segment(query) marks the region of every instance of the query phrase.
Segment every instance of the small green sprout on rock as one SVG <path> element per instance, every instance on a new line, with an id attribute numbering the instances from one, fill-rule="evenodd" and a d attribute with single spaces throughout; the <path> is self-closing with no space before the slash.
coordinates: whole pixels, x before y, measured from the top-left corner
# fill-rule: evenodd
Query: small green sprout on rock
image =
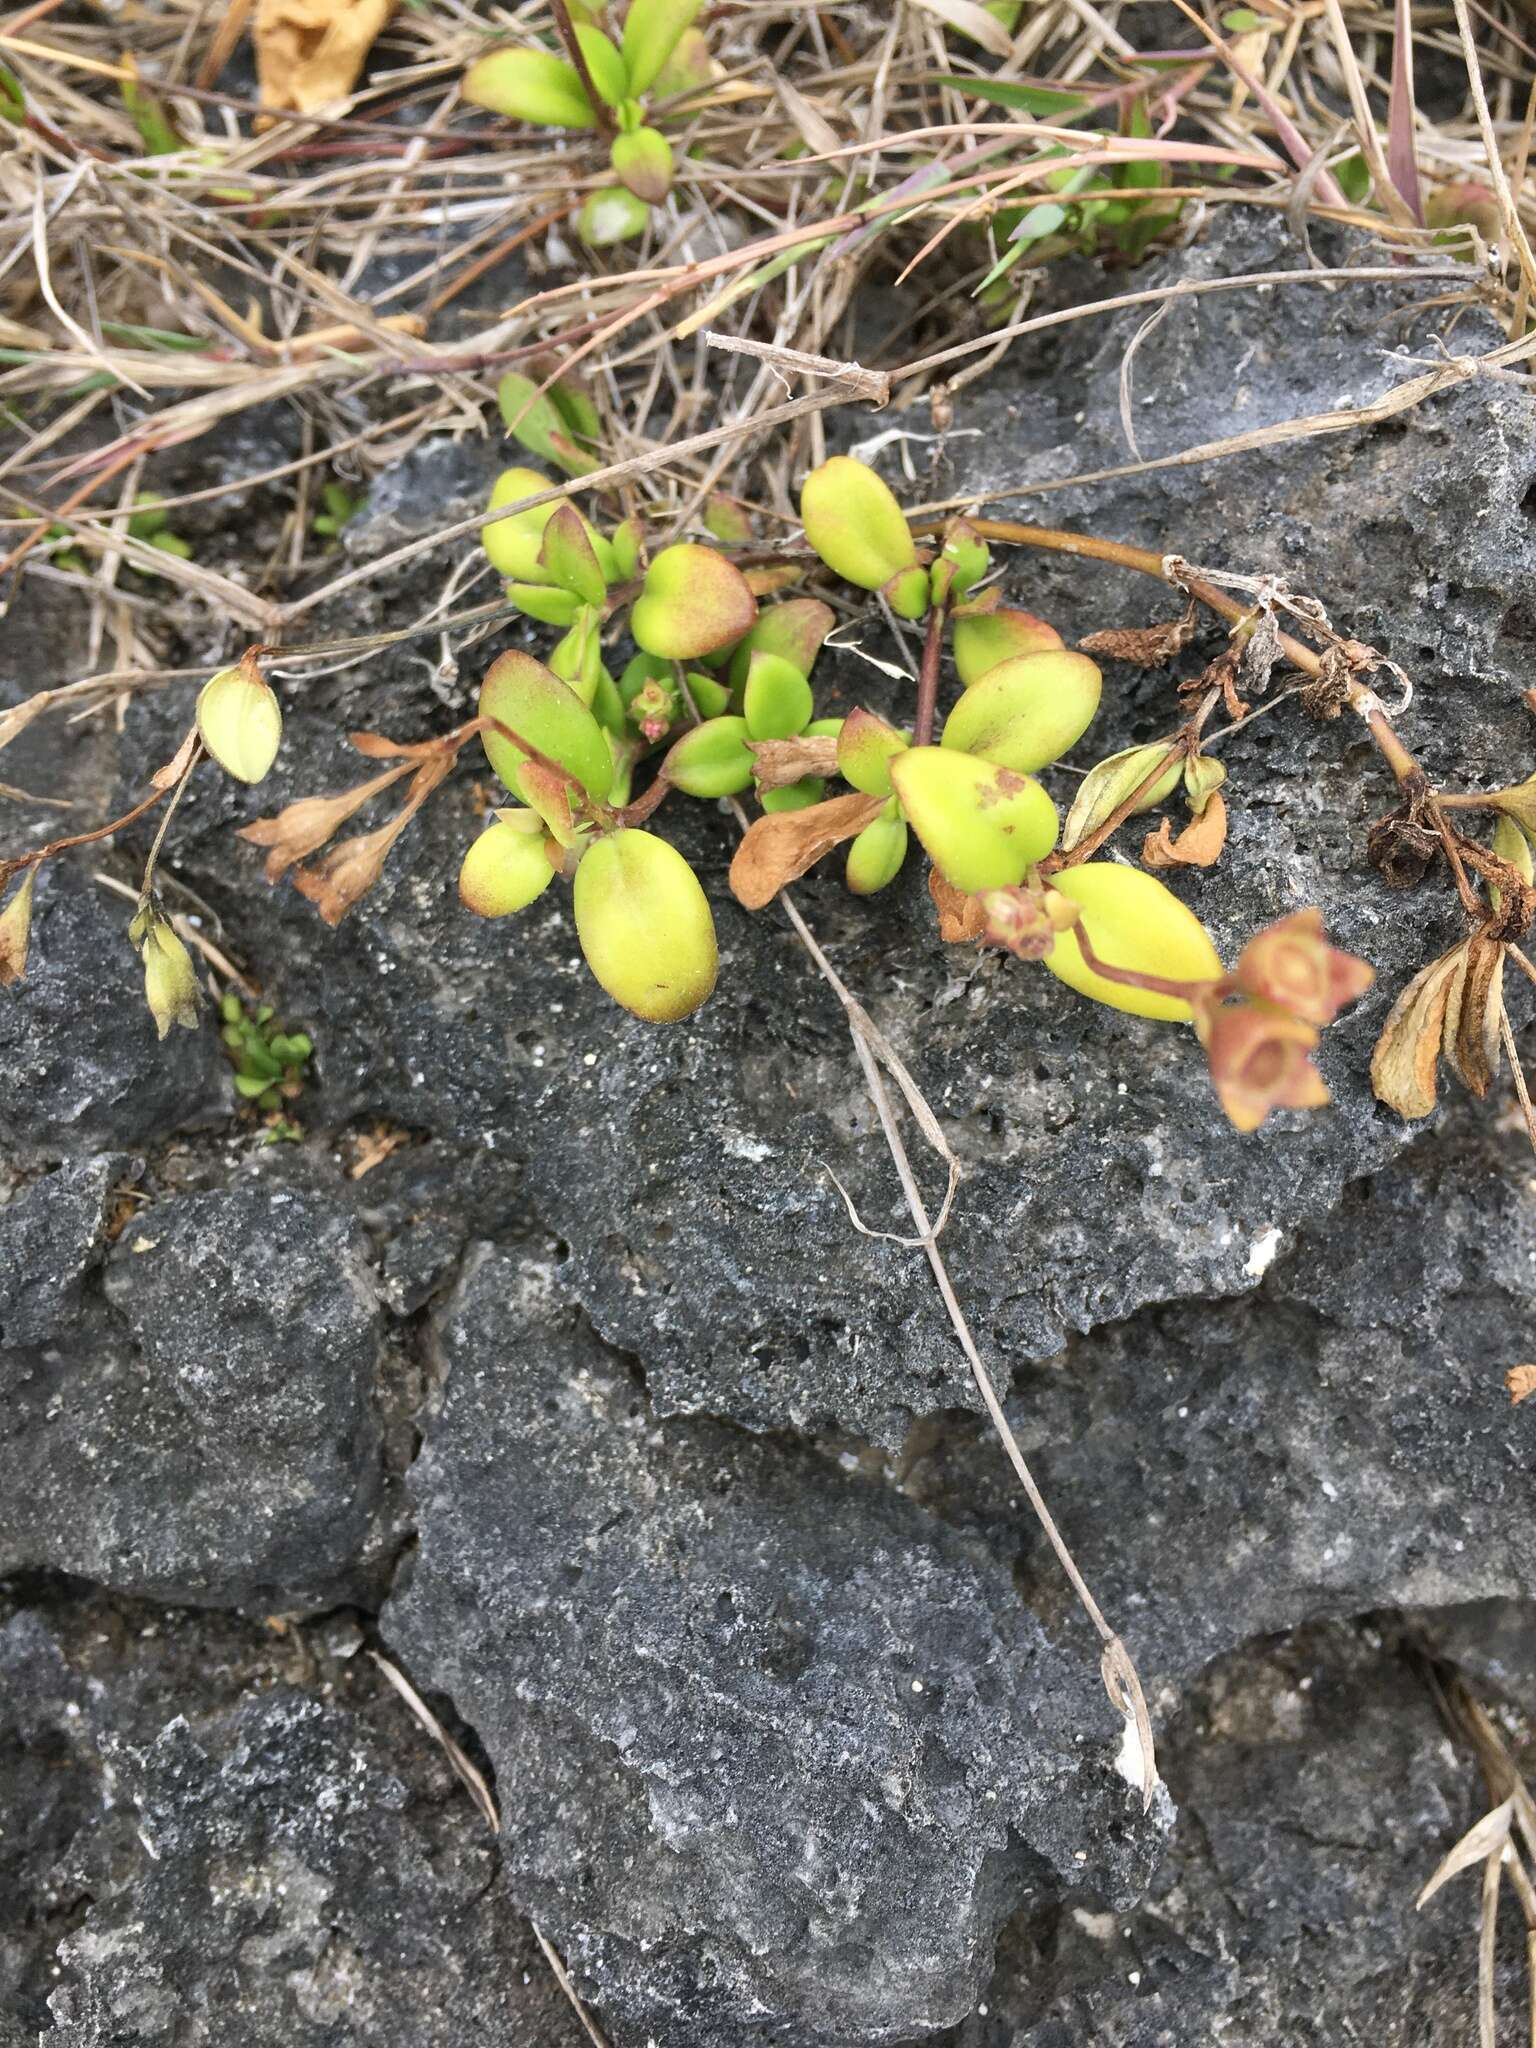
<path id="1" fill-rule="evenodd" d="M 250 1008 L 231 990 L 220 1000 L 221 1038 L 232 1065 L 234 1088 L 243 1101 L 270 1116 L 265 1142 L 296 1140 L 303 1132 L 282 1111 L 302 1094 L 314 1046 L 307 1033 L 283 1031 L 270 1004 Z"/>
<path id="2" fill-rule="evenodd" d="M 366 501 L 364 496 L 353 494 L 342 484 L 333 480 L 323 484 L 321 491 L 321 509 L 315 513 L 311 521 L 312 530 L 317 537 L 334 540 L 362 508 Z"/>
<path id="3" fill-rule="evenodd" d="M 471 66 L 461 85 L 465 100 L 511 119 L 573 130 L 598 130 L 608 142 L 610 165 L 618 183 L 590 192 L 579 212 L 576 231 L 586 244 L 597 249 L 635 238 L 644 230 L 651 209 L 666 200 L 674 173 L 673 149 L 665 134 L 647 119 L 645 96 L 653 92 L 663 101 L 708 80 L 711 71 L 707 50 L 693 26 L 702 0 L 631 0 L 617 45 L 591 18 L 600 11 L 578 0 L 557 0 L 554 12 L 567 55 L 529 46 L 494 51 Z"/>

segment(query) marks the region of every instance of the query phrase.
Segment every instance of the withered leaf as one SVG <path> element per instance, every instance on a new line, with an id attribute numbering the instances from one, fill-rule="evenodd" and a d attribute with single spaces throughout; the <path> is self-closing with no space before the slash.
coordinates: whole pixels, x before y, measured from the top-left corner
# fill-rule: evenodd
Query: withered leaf
<path id="1" fill-rule="evenodd" d="M 941 940 L 947 943 L 975 942 L 980 939 L 986 927 L 986 916 L 977 897 L 961 891 L 955 887 L 935 868 L 929 868 L 928 889 L 938 913 Z"/>
<path id="2" fill-rule="evenodd" d="M 1206 799 L 1205 808 L 1174 839 L 1170 819 L 1162 818 L 1156 831 L 1147 835 L 1143 843 L 1141 858 L 1145 866 L 1154 870 L 1187 867 L 1207 868 L 1214 865 L 1224 848 L 1227 832 L 1227 814 L 1224 800 L 1218 792 L 1212 792 Z"/>
<path id="3" fill-rule="evenodd" d="M 163 791 L 173 788 L 186 774 L 199 741 L 199 733 L 195 724 L 185 737 L 172 759 L 160 767 L 150 778 L 151 788 Z"/>
<path id="4" fill-rule="evenodd" d="M 881 812 L 887 798 L 854 792 L 797 810 L 764 815 L 751 824 L 730 866 L 730 885 L 739 902 L 751 911 L 764 907 L 781 888 L 801 876 L 837 845 L 855 836 Z"/>
<path id="5" fill-rule="evenodd" d="M 1106 629 L 1091 634 L 1078 643 L 1080 652 L 1121 660 L 1138 667 L 1155 668 L 1166 666 L 1189 643 L 1195 632 L 1197 608 L 1193 601 L 1181 618 L 1140 628 Z"/>
<path id="6" fill-rule="evenodd" d="M 1522 1363 L 1508 1369 L 1505 1376 L 1506 1385 L 1511 1395 L 1512 1405 L 1518 1405 L 1536 1393 L 1536 1363 Z"/>
<path id="7" fill-rule="evenodd" d="M 1502 984 L 1505 950 L 1502 944 L 1479 931 L 1465 944 L 1466 966 L 1450 985 L 1444 1026 L 1443 1052 L 1449 1066 L 1476 1097 L 1484 1098 L 1501 1065 L 1499 1025 L 1502 1012 Z"/>
<path id="8" fill-rule="evenodd" d="M 837 737 L 830 735 L 800 735 L 790 738 L 746 743 L 754 758 L 754 773 L 759 789 L 770 790 L 787 787 L 808 776 L 827 777 L 837 773 Z"/>
<path id="9" fill-rule="evenodd" d="M 393 0 L 258 0 L 253 33 L 262 107 L 308 113 L 346 96 L 355 84 L 369 49 L 393 12 Z"/>
<path id="10" fill-rule="evenodd" d="M 270 848 L 264 871 L 269 884 L 278 881 L 292 865 L 318 851 L 349 818 L 374 796 L 411 771 L 408 761 L 338 795 L 298 799 L 273 816 L 259 819 L 240 829 L 238 836 L 256 845 Z"/>
<path id="11" fill-rule="evenodd" d="M 1445 1030 L 1447 1007 L 1453 988 L 1466 970 L 1467 942 L 1463 942 L 1421 970 L 1402 992 L 1387 1019 L 1374 1050 L 1371 1065 L 1372 1086 L 1376 1097 L 1408 1119 L 1428 1116 L 1436 1102 L 1436 1073 Z"/>

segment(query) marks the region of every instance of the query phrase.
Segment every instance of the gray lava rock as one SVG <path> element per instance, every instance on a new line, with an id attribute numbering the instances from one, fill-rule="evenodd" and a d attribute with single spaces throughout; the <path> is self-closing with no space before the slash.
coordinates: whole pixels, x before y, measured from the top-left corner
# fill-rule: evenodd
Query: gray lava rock
<path id="1" fill-rule="evenodd" d="M 460 1286 L 442 1330 L 452 1372 L 443 1413 L 413 1474 L 421 1548 L 382 1625 L 421 1682 L 451 1694 L 497 1765 L 506 1876 L 514 1899 L 557 1939 L 619 2044 L 688 2044 L 690 2048 L 894 2041 L 957 2019 L 984 1985 L 994 1933 L 1010 1908 L 1042 1887 L 1126 1897 L 1157 1834 L 1111 1761 L 1119 1733 L 1082 1644 L 1057 1652 L 1015 1596 L 1007 1568 L 886 1489 L 814 1454 L 700 1422 L 657 1425 L 633 1376 L 554 1301 L 547 1273 L 488 1252 Z"/>
<path id="2" fill-rule="evenodd" d="M 228 1070 L 212 1029 L 176 1033 L 176 1043 L 161 1043 L 142 997 L 142 972 L 125 935 L 130 907 L 109 899 L 78 870 L 46 871 L 39 883 L 26 979 L 0 994 L 0 1159 L 28 1167 L 116 1147 L 132 1149 L 229 1116 Z"/>
<path id="3" fill-rule="evenodd" d="M 409 650 L 294 692 L 283 764 L 259 797 L 210 780 L 193 787 L 171 859 L 223 913 L 289 1013 L 305 1017 L 321 1049 L 321 1115 L 379 1114 L 525 1162 L 532 1203 L 571 1248 L 570 1280 L 603 1335 L 643 1357 L 657 1412 L 717 1412 L 756 1429 L 839 1427 L 894 1448 L 914 1417 L 975 1400 L 921 1258 L 852 1231 L 832 1171 L 872 1226 L 908 1229 L 838 1008 L 776 912 L 747 918 L 723 887 L 732 829 L 701 806 L 668 809 L 666 829 L 702 867 L 723 951 L 718 995 L 693 1021 L 658 1032 L 619 1015 L 581 967 L 564 891 L 553 890 L 512 925 L 480 926 L 458 912 L 453 877 L 473 824 L 465 777 L 438 796 L 392 857 L 384 882 L 334 935 L 287 889 L 268 894 L 230 826 L 291 796 L 361 779 L 339 733 L 361 723 L 411 738 L 441 725 L 440 683 Z M 918 864 L 884 897 L 853 903 L 831 873 L 796 892 L 838 967 L 909 1062 L 968 1171 L 946 1250 L 961 1295 L 999 1360 L 1050 1357 L 1068 1336 L 1166 1299 L 1252 1292 L 1251 1246 L 1277 1218 L 1326 1215 L 1348 1180 L 1393 1156 L 1413 1135 L 1371 1097 L 1366 1062 L 1386 1006 L 1408 976 L 1458 929 L 1448 891 L 1395 896 L 1364 864 L 1365 834 L 1393 793 L 1360 733 L 1307 720 L 1291 705 L 1231 741 L 1231 848 L 1213 874 L 1178 882 L 1230 957 L 1260 924 L 1309 902 L 1322 905 L 1334 936 L 1378 966 L 1377 989 L 1325 1044 L 1331 1113 L 1274 1118 L 1261 1139 L 1237 1137 L 1219 1115 L 1190 1035 L 1080 1003 L 1038 970 L 936 943 Z M 1047 514 L 1183 550 L 1192 559 L 1289 574 L 1414 671 L 1420 694 L 1405 730 L 1433 764 L 1473 781 L 1530 756 L 1529 718 L 1518 692 L 1536 678 L 1522 609 L 1536 554 L 1524 501 L 1536 475 L 1536 400 L 1489 380 L 1373 431 L 1082 488 Z M 1239 293 L 1177 306 L 1136 357 L 1148 452 L 1386 389 L 1402 371 L 1380 337 L 1424 292 L 1409 270 L 1398 281 L 1328 292 L 1305 285 L 1258 302 Z M 982 497 L 1006 483 L 1121 458 L 1117 369 L 1139 315 L 1063 338 L 1051 332 L 1018 349 L 1001 376 L 964 394 L 938 486 Z M 1051 614 L 1068 634 L 1168 615 L 1170 598 L 1146 581 L 1025 554 L 1009 558 L 1007 593 Z M 1143 282 L 1303 263 L 1281 224 L 1232 216 L 1213 225 L 1207 244 L 1160 259 Z M 1169 725 L 1169 679 L 1113 670 L 1087 759 Z M 819 679 L 826 709 L 905 704 L 904 691 L 851 657 L 832 658 Z M 439 519 L 426 486 L 376 493 L 388 540 Z M 398 609 L 436 592 L 442 566 L 434 556 L 388 584 Z M 177 707 L 142 706 L 143 759 L 164 752 Z M 1487 340 L 1472 317 L 1457 327 L 1458 349 Z M 458 493 L 462 462 L 444 457 L 443 491 Z"/>
<path id="4" fill-rule="evenodd" d="M 350 1637 L 336 1630 L 272 1632 L 229 1620 L 117 1605 L 97 1597 L 20 1607 L 0 1629 L 0 2037 L 52 2048 L 104 2048 L 204 2040 L 235 2048 L 480 2048 L 499 2043 L 575 2048 L 586 2039 L 522 1923 L 495 1887 L 495 1844 L 444 1759 Z"/>
<path id="5" fill-rule="evenodd" d="M 1428 1148 L 1350 1189 L 1336 1219 L 1299 1232 L 1252 1301 L 1177 1305 L 1095 1334 L 1022 1379 L 1010 1411 L 1087 1580 L 1127 1639 L 1146 1683 L 1190 1680 L 1206 1662 L 1253 1636 L 1321 1616 L 1536 1595 L 1536 1530 L 1530 1510 L 1536 1414 L 1512 1406 L 1502 1378 L 1506 1363 L 1530 1355 L 1536 1259 L 1536 1192 L 1518 1150 L 1485 1135 L 1458 1148 Z M 909 1485 L 930 1505 L 970 1527 L 979 1514 L 1004 1550 L 1026 1546 L 1025 1594 L 1043 1612 L 1057 1599 L 1055 1569 L 990 1451 L 968 1426 L 910 1474 Z"/>
<path id="6" fill-rule="evenodd" d="M 79 1310 L 86 1274 L 98 1260 L 106 1208 L 113 1188 L 133 1183 L 142 1169 L 142 1161 L 125 1154 L 100 1154 L 58 1169 L 20 1192 L 0 1213 L 0 1351 L 35 1347 L 57 1340 Z"/>
<path id="7" fill-rule="evenodd" d="M 377 1527 L 384 1490 L 374 1398 L 381 1320 L 355 1222 L 339 1205 L 311 1192 L 238 1187 L 220 1192 L 172 1197 L 141 1211 L 111 1253 L 104 1291 L 79 1317 L 0 1355 L 9 1481 L 0 1502 L 0 1569 L 49 1566 L 161 1598 L 290 1610 L 324 1605 L 366 1588 L 382 1567 Z"/>
<path id="8" fill-rule="evenodd" d="M 1474 1759 L 1448 1742 L 1420 1668 L 1404 1652 L 1396 1630 L 1323 1625 L 1221 1661 L 1201 1680 L 1172 1732 L 1166 1760 L 1181 1822 L 1145 1901 L 1130 1915 L 1092 1913 L 1070 1903 L 1016 1923 L 1004 1938 L 999 1972 L 979 2012 L 933 2048 L 1082 2048 L 1318 2048 L 1345 2041 L 1380 2048 L 1459 2048 L 1476 2035 L 1477 1872 L 1462 1875 L 1418 1913 L 1413 1900 L 1446 1851 L 1487 1807 Z M 1496 1980 L 1500 2048 L 1522 2043 L 1526 1994 L 1519 1917 L 1507 1892 Z"/>

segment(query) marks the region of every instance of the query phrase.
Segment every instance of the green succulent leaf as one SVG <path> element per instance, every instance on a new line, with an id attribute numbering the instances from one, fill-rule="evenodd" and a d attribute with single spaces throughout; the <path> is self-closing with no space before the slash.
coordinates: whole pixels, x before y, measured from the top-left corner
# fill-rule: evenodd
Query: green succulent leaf
<path id="1" fill-rule="evenodd" d="M 964 691 L 946 719 L 941 744 L 1028 775 L 1063 755 L 1085 733 L 1099 707 L 1102 679 L 1098 667 L 1083 654 L 1058 650 L 1016 657 L 995 666 Z"/>
<path id="2" fill-rule="evenodd" d="M 546 51 L 528 47 L 495 51 L 470 66 L 461 84 L 461 96 L 472 104 L 509 118 L 542 125 L 583 129 L 596 127 L 597 118 L 574 65 Z"/>
<path id="3" fill-rule="evenodd" d="M 647 1022 L 678 1021 L 695 1011 L 711 994 L 719 965 L 715 932 L 707 898 L 687 861 L 668 842 L 644 831 L 625 829 L 596 841 L 582 858 L 574 880 L 573 905 L 577 933 L 587 963 L 597 981 L 613 999 Z"/>
<path id="4" fill-rule="evenodd" d="M 891 758 L 891 780 L 904 814 L 937 868 L 953 886 L 968 893 L 1020 884 L 1029 868 L 1050 852 L 1057 840 L 1056 810 L 1037 781 L 971 756 L 939 747 L 919 747 Z"/>
<path id="5" fill-rule="evenodd" d="M 1055 629 L 1025 610 L 999 608 L 985 612 L 967 612 L 954 618 L 952 648 L 956 667 L 963 684 L 970 685 L 1003 660 L 1062 648 L 1063 641 Z"/>
<path id="6" fill-rule="evenodd" d="M 917 568 L 916 545 L 894 494 L 874 470 L 850 457 L 832 457 L 808 475 L 801 490 L 800 510 L 807 541 L 826 566 L 854 585 L 874 592 Z"/>
<path id="7" fill-rule="evenodd" d="M 593 801 L 601 803 L 609 796 L 613 779 L 613 761 L 606 736 L 588 708 L 569 686 L 531 656 L 515 650 L 499 657 L 487 672 L 479 695 L 478 715 L 497 720 L 581 787 Z M 504 784 L 526 802 L 533 801 L 519 774 L 530 758 L 522 746 L 494 729 L 482 735 L 487 759 Z"/>
<path id="8" fill-rule="evenodd" d="M 750 661 L 756 653 L 774 654 L 790 662 L 802 675 L 809 677 L 822 644 L 836 622 L 832 608 L 817 599 L 791 599 L 760 610 L 753 626 L 731 654 L 729 678 L 733 690 L 744 690 Z"/>
<path id="9" fill-rule="evenodd" d="M 757 617 L 757 604 L 740 570 L 715 551 L 701 544 L 684 542 L 664 550 L 653 559 L 647 571 L 641 596 L 632 608 L 630 625 L 636 643 L 647 653 L 670 660 L 690 661 L 730 645 L 752 629 Z"/>
<path id="10" fill-rule="evenodd" d="M 1051 885 L 1080 906 L 1093 954 L 1109 965 L 1173 980 L 1199 981 L 1218 978 L 1224 969 L 1212 941 L 1199 920 L 1162 882 L 1142 869 L 1111 862 L 1091 862 L 1053 875 Z M 1155 1019 L 1188 1022 L 1192 1011 L 1185 1000 L 1112 982 L 1087 969 L 1074 929 L 1059 934 L 1043 963 L 1056 977 L 1080 993 L 1112 1008 Z"/>
<path id="11" fill-rule="evenodd" d="M 631 0 L 622 31 L 622 45 L 631 94 L 642 95 L 656 81 L 699 12 L 703 0 Z"/>
<path id="12" fill-rule="evenodd" d="M 577 597 L 584 606 L 601 607 L 607 596 L 607 583 L 581 517 L 572 505 L 564 503 L 557 506 L 545 527 L 538 560 L 550 581 Z"/>
<path id="13" fill-rule="evenodd" d="M 666 757 L 662 770 L 668 781 L 685 793 L 702 799 L 717 799 L 746 790 L 752 781 L 754 762 L 747 741 L 749 736 L 747 720 L 738 714 L 710 717 L 677 740 Z"/>
<path id="14" fill-rule="evenodd" d="M 621 184 L 636 197 L 651 206 L 666 199 L 673 177 L 673 151 L 665 136 L 652 127 L 641 127 L 631 132 L 614 137 L 610 153 L 612 167 Z"/>
<path id="15" fill-rule="evenodd" d="M 631 89 L 625 60 L 617 46 L 598 28 L 589 24 L 575 23 L 575 36 L 595 88 L 600 98 L 611 108 L 618 108 L 627 98 Z"/>
<path id="16" fill-rule="evenodd" d="M 500 812 L 466 851 L 459 874 L 459 895 L 466 909 L 490 920 L 514 913 L 530 905 L 552 881 L 554 872 L 545 849 L 543 822 L 534 812 Z"/>
<path id="17" fill-rule="evenodd" d="M 856 895 L 869 895 L 883 889 L 895 879 L 904 861 L 908 844 L 908 827 L 899 814 L 899 807 L 894 802 L 889 808 L 894 815 L 883 814 L 859 832 L 850 844 L 845 867 L 846 886 Z"/>
<path id="18" fill-rule="evenodd" d="M 821 802 L 825 792 L 825 783 L 820 777 L 808 776 L 788 785 L 761 792 L 759 799 L 762 810 L 769 814 L 810 808 Z"/>
<path id="19" fill-rule="evenodd" d="M 555 511 L 557 500 L 482 526 L 480 537 L 485 552 L 499 574 L 520 583 L 541 580 L 540 554 L 544 530 Z M 494 511 L 552 488 L 551 478 L 530 468 L 514 467 L 500 473 L 493 486 L 487 510 Z"/>
<path id="20" fill-rule="evenodd" d="M 648 205 L 625 187 L 618 185 L 593 191 L 582 205 L 577 220 L 577 235 L 584 244 L 593 248 L 604 248 L 636 238 L 644 232 L 650 213 Z"/>
<path id="21" fill-rule="evenodd" d="M 789 661 L 777 655 L 759 652 L 751 655 L 742 702 L 749 734 L 755 740 L 786 739 L 801 732 L 815 709 L 810 685 L 803 674 Z"/>
<path id="22" fill-rule="evenodd" d="M 511 370 L 498 381 L 498 404 L 507 430 L 522 447 L 562 469 L 570 477 L 580 477 L 598 467 L 595 457 L 578 445 L 566 412 L 552 391 L 543 393 L 531 379 Z"/>
<path id="23" fill-rule="evenodd" d="M 892 788 L 890 765 L 892 758 L 910 747 L 909 737 L 864 708 L 856 708 L 842 723 L 838 737 L 837 770 L 852 787 L 871 795 L 890 795 Z"/>
<path id="24" fill-rule="evenodd" d="M 552 584 L 508 583 L 505 594 L 509 602 L 524 615 L 544 623 L 565 628 L 573 625 L 581 609 L 581 600 L 573 593 Z"/>

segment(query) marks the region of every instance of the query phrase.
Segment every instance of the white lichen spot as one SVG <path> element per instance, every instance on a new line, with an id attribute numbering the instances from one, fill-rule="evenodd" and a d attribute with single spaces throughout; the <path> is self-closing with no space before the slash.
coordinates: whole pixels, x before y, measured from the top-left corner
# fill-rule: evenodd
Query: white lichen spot
<path id="1" fill-rule="evenodd" d="M 1281 1239 L 1280 1228 L 1271 1225 L 1259 1234 L 1250 1247 L 1244 1269 L 1245 1276 L 1255 1280 L 1262 1278 L 1277 1255 Z"/>

